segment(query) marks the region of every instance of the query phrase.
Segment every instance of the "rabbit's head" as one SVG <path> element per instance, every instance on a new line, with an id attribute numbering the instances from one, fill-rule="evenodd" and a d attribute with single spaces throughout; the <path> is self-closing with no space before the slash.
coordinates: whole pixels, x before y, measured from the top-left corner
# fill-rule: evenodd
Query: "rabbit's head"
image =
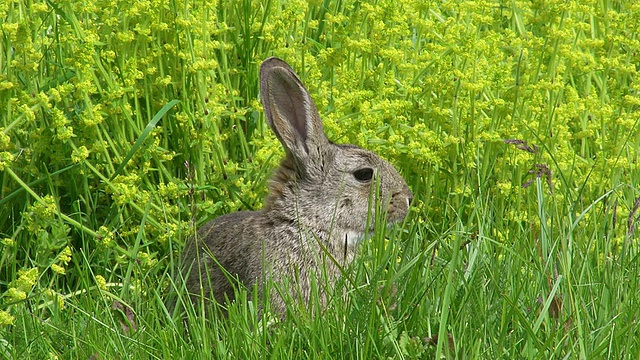
<path id="1" fill-rule="evenodd" d="M 334 144 L 327 139 L 323 130 L 322 122 L 315 105 L 308 92 L 289 65 L 278 58 L 269 58 L 262 63 L 260 74 L 261 98 L 268 123 L 286 150 L 286 157 L 272 179 L 269 196 L 263 210 L 281 221 L 291 221 L 312 230 L 326 234 L 335 241 L 352 245 L 373 229 L 375 212 L 375 201 L 379 200 L 386 212 L 386 221 L 390 224 L 402 220 L 407 214 L 412 195 L 405 181 L 393 166 L 373 153 L 353 145 Z"/>

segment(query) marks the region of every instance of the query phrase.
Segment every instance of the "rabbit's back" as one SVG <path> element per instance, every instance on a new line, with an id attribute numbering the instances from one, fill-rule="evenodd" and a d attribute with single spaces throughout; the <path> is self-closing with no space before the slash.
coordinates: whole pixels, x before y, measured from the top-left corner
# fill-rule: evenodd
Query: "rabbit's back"
<path id="1" fill-rule="evenodd" d="M 242 211 L 221 216 L 210 221 L 201 227 L 196 234 L 187 241 L 182 257 L 182 273 L 185 278 L 186 288 L 192 296 L 203 296 L 208 299 L 214 299 L 223 303 L 225 296 L 233 299 L 233 279 L 237 279 L 242 283 L 248 286 L 252 284 L 262 271 L 261 261 L 262 241 L 259 241 L 260 235 L 255 231 L 261 222 L 260 213 L 255 211 Z"/>
<path id="2" fill-rule="evenodd" d="M 277 282 L 286 276 L 297 279 L 299 287 L 296 292 L 306 298 L 309 290 L 309 274 L 315 271 L 318 255 L 311 253 L 315 247 L 308 246 L 310 242 L 318 239 L 305 239 L 304 234 L 291 224 L 272 218 L 265 211 L 242 211 L 221 216 L 212 220 L 201 227 L 195 235 L 187 241 L 182 259 L 182 272 L 185 276 L 186 288 L 193 297 L 203 296 L 221 303 L 227 298 L 234 299 L 234 287 L 239 283 L 250 289 L 257 283 L 259 293 L 262 293 L 265 278 L 273 278 Z M 272 296 L 272 305 L 279 307 L 282 300 L 276 296 Z"/>

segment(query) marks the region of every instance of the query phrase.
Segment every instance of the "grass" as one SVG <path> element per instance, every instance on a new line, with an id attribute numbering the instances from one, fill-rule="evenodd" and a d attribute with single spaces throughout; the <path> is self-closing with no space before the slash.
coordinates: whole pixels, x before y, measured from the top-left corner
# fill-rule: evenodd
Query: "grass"
<path id="1" fill-rule="evenodd" d="M 640 87 L 637 79 L 640 61 L 640 6 L 626 1 L 351 1 L 167 2 L 155 1 L 15 1 L 0 4 L 0 324 L 0 358 L 399 358 L 636 358 L 640 355 L 638 249 Z M 265 124 L 258 98 L 258 68 L 261 61 L 272 54 L 287 60 L 296 70 L 316 100 L 331 140 L 369 148 L 395 164 L 416 196 L 408 220 L 391 230 L 382 229 L 362 246 L 359 259 L 336 286 L 334 297 L 321 317 L 313 299 L 308 309 L 291 301 L 287 318 L 277 322 L 245 298 L 250 289 L 238 289 L 238 301 L 228 306 L 229 319 L 204 311 L 201 303 L 187 308 L 187 323 L 169 313 L 163 304 L 183 242 L 200 225 L 219 214 L 260 207 L 266 192 L 266 180 L 284 152 Z"/>

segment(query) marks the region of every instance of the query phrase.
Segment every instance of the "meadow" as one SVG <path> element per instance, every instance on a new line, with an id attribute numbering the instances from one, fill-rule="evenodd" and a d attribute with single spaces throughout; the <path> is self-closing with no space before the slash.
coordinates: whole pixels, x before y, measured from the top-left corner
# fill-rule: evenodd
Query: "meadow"
<path id="1" fill-rule="evenodd" d="M 636 359 L 640 357 L 640 158 L 640 3 L 622 0 L 291 0 L 171 0 L 7 0 L 0 3 L 0 358 L 67 359 L 263 358 L 310 359 L 452 358 L 469 359 Z M 290 62 L 315 99 L 329 138 L 338 143 L 351 143 L 376 152 L 397 167 L 415 194 L 410 214 L 402 224 L 378 232 L 362 244 L 359 258 L 336 285 L 336 294 L 320 317 L 316 300 L 306 306 L 290 301 L 286 319 L 278 320 L 245 298 L 253 289 L 238 289 L 238 301 L 228 305 L 228 319 L 197 304 L 188 309 L 186 322 L 163 306 L 167 292 L 178 290 L 170 279 L 185 241 L 202 224 L 220 214 L 262 207 L 268 178 L 285 152 L 265 122 L 258 96 L 258 65 L 270 55 Z"/>

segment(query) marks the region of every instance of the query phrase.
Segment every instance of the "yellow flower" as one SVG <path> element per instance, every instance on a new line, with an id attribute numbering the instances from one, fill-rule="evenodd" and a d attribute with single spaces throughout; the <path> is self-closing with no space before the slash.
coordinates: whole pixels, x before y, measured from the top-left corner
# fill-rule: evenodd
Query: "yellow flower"
<path id="1" fill-rule="evenodd" d="M 157 263 L 157 259 L 155 259 L 155 255 L 153 254 L 149 254 L 145 252 L 139 252 L 138 255 L 138 259 L 140 263 L 144 268 L 148 268 L 152 267 Z"/>
<path id="2" fill-rule="evenodd" d="M 8 81 L 4 81 L 0 82 L 0 90 L 8 90 L 12 89 L 15 85 L 12 82 Z"/>
<path id="3" fill-rule="evenodd" d="M 58 274 L 63 275 L 66 273 L 65 268 L 57 264 L 52 264 L 51 267 L 52 271 L 53 271 Z"/>
<path id="4" fill-rule="evenodd" d="M 65 265 L 69 263 L 71 259 L 72 251 L 70 247 L 68 246 L 66 246 L 60 253 L 58 256 L 59 261 L 60 261 L 65 264 Z"/>
<path id="5" fill-rule="evenodd" d="M 106 280 L 103 276 L 99 275 L 97 275 L 95 276 L 96 284 L 100 290 L 106 291 L 107 289 L 106 283 L 107 284 Z"/>
<path id="6" fill-rule="evenodd" d="M 8 148 L 11 141 L 10 137 L 6 134 L 5 135 L 4 128 L 2 127 L 0 127 L 0 149 L 6 149 Z"/>
<path id="7" fill-rule="evenodd" d="M 57 129 L 57 131 L 56 138 L 61 141 L 65 142 L 71 138 L 76 136 L 73 131 L 73 127 L 61 127 Z"/>
<path id="8" fill-rule="evenodd" d="M 71 156 L 71 158 L 72 162 L 77 163 L 87 158 L 89 154 L 89 150 L 84 146 L 80 146 L 79 148 L 73 150 Z"/>
<path id="9" fill-rule="evenodd" d="M 511 193 L 512 187 L 512 183 L 509 181 L 499 181 L 497 184 L 497 186 L 501 194 L 505 195 L 509 195 Z"/>
<path id="10" fill-rule="evenodd" d="M 0 171 L 2 171 L 13 162 L 14 158 L 13 154 L 12 154 L 8 152 L 0 152 Z"/>
<path id="11" fill-rule="evenodd" d="M 35 284 L 38 276 L 39 272 L 37 268 L 33 268 L 29 269 L 22 269 L 18 271 L 18 278 L 11 282 L 12 289 L 11 287 L 8 292 L 14 289 L 20 292 L 25 293 L 31 290 Z"/>
<path id="12" fill-rule="evenodd" d="M 2 310 L 0 310 L 0 326 L 11 325 L 12 325 L 15 319 L 15 317 L 10 314 L 9 313 Z"/>
<path id="13" fill-rule="evenodd" d="M 99 245 L 101 246 L 108 247 L 112 246 L 114 243 L 114 235 L 107 227 L 103 226 L 101 226 L 97 232 L 99 236 L 97 240 Z"/>
<path id="14" fill-rule="evenodd" d="M 9 302 L 18 302 L 23 300 L 26 299 L 26 293 L 23 291 L 18 289 L 18 288 L 13 287 L 8 289 L 6 293 L 4 294 L 8 301 Z"/>

